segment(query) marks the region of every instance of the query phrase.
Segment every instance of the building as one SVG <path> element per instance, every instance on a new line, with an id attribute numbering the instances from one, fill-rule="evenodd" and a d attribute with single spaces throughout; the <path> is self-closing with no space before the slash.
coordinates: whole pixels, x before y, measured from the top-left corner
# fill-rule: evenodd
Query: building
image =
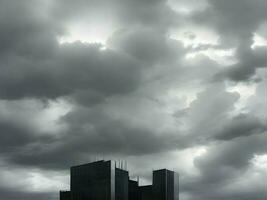
<path id="1" fill-rule="evenodd" d="M 129 180 L 128 185 L 128 200 L 138 200 L 140 199 L 138 182 L 133 180 Z"/>
<path id="2" fill-rule="evenodd" d="M 60 199 L 69 200 L 71 200 L 71 192 L 69 191 L 60 191 Z"/>
<path id="3" fill-rule="evenodd" d="M 115 162 L 111 161 L 105 161 L 101 160 L 96 162 L 71 167 L 71 172 L 70 191 L 60 191 L 60 200 L 122 200 L 128 200 L 128 182 L 129 178 L 128 171 L 115 167 Z"/>
<path id="4" fill-rule="evenodd" d="M 172 171 L 165 169 L 160 169 L 162 170 L 157 170 L 153 171 L 153 200 L 179 200 L 179 178 L 178 174 Z"/>
<path id="5" fill-rule="evenodd" d="M 144 186 L 140 186 L 139 189 L 139 200 L 153 200 L 153 189 L 152 185 L 146 185 Z"/>
<path id="6" fill-rule="evenodd" d="M 128 187 L 129 181 L 129 176 L 128 171 L 119 168 L 115 168 L 115 200 L 128 200 L 128 193 L 129 185 Z"/>
<path id="7" fill-rule="evenodd" d="M 102 160 L 99 161 L 71 167 L 70 174 L 70 191 L 60 191 L 60 200 L 179 200 L 179 176 L 175 172 L 165 169 L 153 171 L 153 181 L 152 185 L 143 186 L 139 186 L 138 182 L 129 179 L 129 173 L 125 168 L 124 170 L 121 162 L 120 164 L 120 168 L 116 166 L 116 162 L 112 161 L 106 161 Z"/>

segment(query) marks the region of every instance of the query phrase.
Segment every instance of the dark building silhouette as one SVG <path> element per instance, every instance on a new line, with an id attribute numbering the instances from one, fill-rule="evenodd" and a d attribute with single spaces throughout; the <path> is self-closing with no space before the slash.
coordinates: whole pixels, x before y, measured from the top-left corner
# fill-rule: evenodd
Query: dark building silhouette
<path id="1" fill-rule="evenodd" d="M 115 200 L 128 200 L 128 199 L 129 177 L 128 171 L 122 169 L 116 168 L 115 169 Z"/>
<path id="2" fill-rule="evenodd" d="M 175 172 L 165 169 L 153 171 L 153 185 L 139 186 L 138 181 L 130 180 L 128 171 L 124 169 L 122 164 L 120 161 L 120 168 L 116 166 L 116 162 L 112 161 L 106 161 L 103 160 L 99 161 L 71 167 L 70 191 L 60 191 L 60 200 L 179 200 L 179 177 Z"/>
<path id="3" fill-rule="evenodd" d="M 60 199 L 69 200 L 71 200 L 71 192 L 69 191 L 60 191 Z"/>
<path id="4" fill-rule="evenodd" d="M 129 180 L 128 185 L 128 200 L 138 200 L 139 198 L 139 189 L 138 182 L 133 180 Z"/>
<path id="5" fill-rule="evenodd" d="M 60 191 L 60 200 L 121 200 L 128 200 L 128 179 L 129 181 L 128 171 L 121 169 L 115 167 L 115 162 L 111 161 L 102 161 L 104 160 L 95 162 L 71 167 L 71 173 L 70 190 L 69 192 L 65 191 Z"/>
<path id="6" fill-rule="evenodd" d="M 159 170 L 153 171 L 153 200 L 179 200 L 179 178 L 178 174 L 172 171 L 166 169 L 163 169 Z"/>
<path id="7" fill-rule="evenodd" d="M 152 185 L 147 185 L 145 186 L 140 186 L 139 189 L 139 200 L 153 200 L 153 189 Z"/>

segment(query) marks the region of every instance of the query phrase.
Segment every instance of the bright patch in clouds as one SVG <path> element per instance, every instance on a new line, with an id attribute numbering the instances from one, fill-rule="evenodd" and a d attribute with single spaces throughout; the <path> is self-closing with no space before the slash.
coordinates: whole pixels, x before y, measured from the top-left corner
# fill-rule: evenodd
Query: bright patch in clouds
<path id="1" fill-rule="evenodd" d="M 61 189 L 66 189 L 68 188 L 69 180 L 68 174 L 62 173 L 64 172 L 51 171 L 36 169 L 30 169 L 28 168 L 24 169 L 13 167 L 7 167 L 5 162 L 4 162 L 0 160 L 1 168 L 0 175 L 2 182 L 0 182 L 0 187 L 3 187 L 13 189 L 18 189 L 18 187 L 21 191 L 36 192 L 57 192 Z M 8 182 L 11 180 L 15 180 L 16 181 Z"/>
<path id="2" fill-rule="evenodd" d="M 228 50 L 221 49 L 217 49 L 207 48 L 209 49 L 197 51 L 190 53 L 189 52 L 186 56 L 187 59 L 191 59 L 194 58 L 199 55 L 202 54 L 210 58 L 210 59 L 215 61 L 221 65 L 224 66 L 230 65 L 235 63 L 236 61 L 234 56 L 235 50 L 233 49 L 226 49 Z"/>
<path id="3" fill-rule="evenodd" d="M 263 154 L 265 155 L 255 155 L 253 159 L 252 158 L 251 162 L 256 168 L 264 169 L 267 169 L 267 154 Z"/>
<path id="4" fill-rule="evenodd" d="M 188 15 L 196 11 L 201 11 L 205 10 L 208 6 L 208 4 L 206 0 L 168 0 L 167 4 L 175 11 L 183 15 Z"/>
<path id="5" fill-rule="evenodd" d="M 100 43 L 104 45 L 108 39 L 116 29 L 115 28 L 116 26 L 110 21 L 104 21 L 100 23 L 97 21 L 92 21 L 88 20 L 81 23 L 73 24 L 72 24 L 67 27 L 68 33 L 67 35 L 62 36 L 58 38 L 60 44 L 65 43 L 74 43 L 72 42 L 79 41 L 85 43 Z"/>
<path id="6" fill-rule="evenodd" d="M 41 131 L 42 132 L 57 133 L 65 129 L 65 125 L 63 123 L 59 123 L 59 119 L 66 114 L 71 110 L 72 106 L 65 101 L 59 101 L 51 101 L 48 106 L 38 113 L 38 116 L 34 119 L 35 123 Z"/>
<path id="7" fill-rule="evenodd" d="M 186 174 L 194 175 L 198 175 L 200 173 L 198 168 L 195 166 L 194 162 L 196 158 L 203 156 L 207 153 L 207 147 L 205 146 L 198 146 L 196 147 L 190 148 L 186 150 L 178 152 L 177 153 L 177 163 L 183 163 L 183 166 L 178 169 L 177 171 L 182 172 Z M 174 164 L 173 164 L 174 166 L 176 165 Z"/>
<path id="8" fill-rule="evenodd" d="M 216 46 L 220 45 L 220 37 L 217 33 L 212 30 L 194 25 L 187 25 L 183 28 L 181 28 L 177 30 L 171 30 L 169 34 L 170 38 L 173 39 L 177 40 L 183 43 L 186 48 L 190 51 L 186 54 L 186 58 L 189 59 L 195 58 L 197 56 L 201 54 L 204 55 L 217 62 L 221 65 L 224 66 L 234 64 L 236 61 L 235 57 L 235 53 L 236 49 L 235 48 L 227 49 L 218 49 Z"/>
<path id="9" fill-rule="evenodd" d="M 40 101 L 31 99 L 27 99 L 23 100 L 15 101 L 10 101 L 0 100 L 0 118 L 7 120 L 14 119 L 20 124 L 24 124 L 28 127 L 31 127 L 35 129 L 35 134 L 51 134 L 58 133 L 63 130 L 64 130 L 65 126 L 63 123 L 59 123 L 59 119 L 71 110 L 72 106 L 65 101 L 57 100 L 59 101 L 51 101 L 44 103 Z"/>
<path id="10" fill-rule="evenodd" d="M 68 175 L 61 174 L 53 172 L 50 174 L 45 174 L 38 172 L 30 171 L 26 180 L 31 186 L 29 189 L 29 191 L 33 191 L 40 192 L 40 191 L 45 192 L 50 192 L 54 191 L 56 192 L 65 188 L 66 190 L 69 186 L 68 185 L 68 179 L 69 179 Z M 53 177 L 53 179 L 50 178 Z"/>
<path id="11" fill-rule="evenodd" d="M 227 87 L 227 91 L 230 92 L 235 92 L 239 93 L 240 97 L 238 102 L 235 105 L 237 111 L 239 111 L 245 107 L 246 107 L 247 103 L 247 102 L 251 96 L 255 94 L 257 86 L 257 83 L 240 83 L 232 85 L 230 84 L 232 83 L 228 82 L 226 83 Z"/>
<path id="12" fill-rule="evenodd" d="M 267 46 L 267 39 L 263 37 L 256 33 L 254 33 L 253 39 L 253 43 L 251 47 L 253 49 L 254 49 L 258 47 L 265 46 Z"/>
<path id="13" fill-rule="evenodd" d="M 184 44 L 185 47 L 190 47 L 195 48 L 199 47 L 203 45 L 218 45 L 220 37 L 213 31 L 208 29 L 202 28 L 204 27 L 199 27 L 195 25 L 186 25 L 188 26 L 178 29 L 171 29 L 169 35 L 171 39 L 174 39 L 180 41 Z"/>

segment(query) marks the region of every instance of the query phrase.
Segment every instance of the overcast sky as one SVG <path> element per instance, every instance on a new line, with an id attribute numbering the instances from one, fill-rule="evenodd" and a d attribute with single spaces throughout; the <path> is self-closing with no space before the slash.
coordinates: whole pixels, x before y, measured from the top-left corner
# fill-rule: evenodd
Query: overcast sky
<path id="1" fill-rule="evenodd" d="M 265 200 L 267 196 L 267 50 L 267 0 L 74 0 L 0 0 L 0 180 L 0 200 L 58 200 L 58 190 L 69 188 L 69 167 L 73 165 L 93 161 L 100 158 L 121 160 L 127 160 L 131 177 L 141 176 L 141 184 L 150 184 L 152 169 L 167 168 L 180 172 L 180 200 Z"/>

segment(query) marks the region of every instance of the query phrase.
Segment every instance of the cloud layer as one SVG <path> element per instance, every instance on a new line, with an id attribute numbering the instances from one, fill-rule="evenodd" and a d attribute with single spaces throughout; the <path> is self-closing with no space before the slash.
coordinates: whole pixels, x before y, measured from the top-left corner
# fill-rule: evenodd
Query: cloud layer
<path id="1" fill-rule="evenodd" d="M 128 160 L 133 177 L 141 174 L 143 184 L 151 181 L 150 168 L 166 167 L 179 171 L 181 176 L 181 200 L 243 199 L 255 199 L 264 200 L 267 194 L 264 181 L 267 176 L 266 97 L 267 86 L 266 31 L 266 13 L 267 3 L 263 0 L 206 0 L 196 1 L 170 0 L 143 0 L 79 1 L 0 0 L 0 73 L 0 170 L 3 178 L 0 182 L 0 200 L 33 199 L 58 199 L 57 192 L 58 188 L 67 189 L 68 168 L 72 165 L 90 161 L 98 157 L 110 159 L 123 159 Z M 23 185 L 20 181 L 12 185 L 14 175 L 24 181 Z M 27 184 L 33 187 L 27 188 Z"/>

